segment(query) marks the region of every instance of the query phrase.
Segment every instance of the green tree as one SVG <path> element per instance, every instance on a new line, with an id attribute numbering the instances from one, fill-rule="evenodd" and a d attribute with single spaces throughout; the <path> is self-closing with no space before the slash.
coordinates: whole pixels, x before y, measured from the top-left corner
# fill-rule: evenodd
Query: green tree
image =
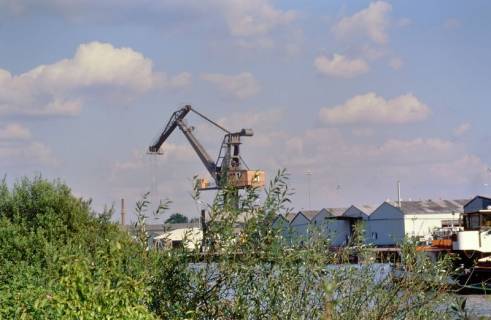
<path id="1" fill-rule="evenodd" d="M 101 217 L 90 210 L 90 202 L 74 197 L 68 187 L 59 181 L 50 182 L 40 177 L 32 179 L 23 178 L 10 189 L 4 180 L 0 186 L 0 319 L 156 319 L 149 309 L 150 293 L 148 286 L 150 275 L 146 267 L 148 259 L 142 247 L 116 225 L 109 222 L 106 212 Z"/>
<path id="2" fill-rule="evenodd" d="M 413 243 L 402 243 L 401 261 L 382 265 L 376 263 L 370 249 L 362 240 L 360 231 L 348 248 L 334 252 L 329 249 L 329 239 L 313 227 L 306 237 L 292 241 L 284 237 L 296 237 L 295 233 L 273 228 L 270 224 L 277 214 L 287 212 L 291 193 L 288 187 L 288 175 L 282 170 L 271 182 L 262 199 L 258 189 L 240 191 L 226 187 L 209 206 L 209 218 L 203 243 L 197 243 L 191 251 L 184 246 L 164 251 L 147 250 L 148 236 L 144 224 L 149 214 L 157 215 L 167 208 L 168 202 L 162 202 L 155 213 L 146 213 L 150 206 L 146 195 L 136 204 L 137 234 L 134 238 L 108 219 L 111 209 L 100 215 L 90 210 L 90 202 L 74 197 L 66 185 L 58 181 L 50 182 L 40 177 L 22 179 L 10 189 L 4 181 L 0 184 L 0 319 L 360 319 L 462 319 L 466 318 L 465 303 L 447 290 L 452 261 L 446 257 L 435 262 L 416 250 Z M 354 256 L 359 257 L 359 264 L 350 264 Z M 197 241 L 191 236 L 185 241 Z"/>
<path id="3" fill-rule="evenodd" d="M 183 223 L 187 223 L 189 222 L 188 217 L 180 213 L 173 213 L 169 218 L 165 220 L 165 224 L 172 224 Z"/>

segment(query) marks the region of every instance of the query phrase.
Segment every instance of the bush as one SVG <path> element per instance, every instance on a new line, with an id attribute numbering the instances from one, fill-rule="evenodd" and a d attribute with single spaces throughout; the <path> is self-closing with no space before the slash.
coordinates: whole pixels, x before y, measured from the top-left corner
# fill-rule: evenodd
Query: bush
<path id="1" fill-rule="evenodd" d="M 154 319 L 153 315 L 147 308 L 149 296 L 148 280 L 144 250 L 115 225 L 109 223 L 105 217 L 97 217 L 90 209 L 90 202 L 75 198 L 68 187 L 58 181 L 52 182 L 38 177 L 31 180 L 24 178 L 10 190 L 4 180 L 0 189 L 0 318 L 17 319 Z"/>
<path id="2" fill-rule="evenodd" d="M 435 263 L 416 251 L 411 243 L 403 243 L 401 263 L 379 265 L 372 259 L 370 249 L 360 241 L 354 241 L 349 248 L 337 252 L 329 251 L 329 239 L 312 229 L 308 237 L 290 241 L 282 230 L 270 227 L 277 213 L 288 211 L 289 200 L 288 177 L 283 170 L 272 180 L 262 201 L 257 189 L 247 190 L 240 195 L 232 188 L 222 189 L 209 207 L 210 217 L 202 248 L 191 250 L 180 248 L 163 251 L 147 250 L 148 235 L 145 229 L 146 210 L 149 204 L 145 196 L 136 206 L 138 220 L 135 240 L 109 220 L 111 209 L 99 216 L 90 210 L 90 202 L 74 197 L 67 186 L 58 181 L 50 182 L 40 177 L 20 180 L 10 190 L 4 181 L 0 186 L 0 319 L 327 319 L 458 319 L 464 317 L 463 303 L 447 291 L 452 261 L 444 259 Z M 349 264 L 353 255 L 361 258 L 359 264 Z M 157 214 L 167 207 L 168 201 L 159 206 Z"/>

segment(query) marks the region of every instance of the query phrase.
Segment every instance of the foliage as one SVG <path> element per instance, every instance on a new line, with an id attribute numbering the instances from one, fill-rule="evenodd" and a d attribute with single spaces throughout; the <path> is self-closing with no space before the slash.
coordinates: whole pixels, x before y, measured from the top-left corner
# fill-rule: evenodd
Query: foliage
<path id="1" fill-rule="evenodd" d="M 167 224 L 171 224 L 184 223 L 188 223 L 189 221 L 188 217 L 179 213 L 175 213 L 171 215 L 170 216 L 167 220 L 166 218 L 165 223 Z"/>
<path id="2" fill-rule="evenodd" d="M 331 251 L 329 241 L 320 230 L 312 228 L 305 237 L 277 228 L 271 228 L 271 223 L 277 214 L 287 212 L 291 193 L 288 187 L 288 175 L 281 170 L 270 184 L 261 205 L 257 190 L 247 190 L 238 198 L 238 191 L 231 188 L 224 189 L 209 207 L 209 217 L 204 241 L 206 250 L 189 252 L 179 249 L 167 252 L 161 256 L 163 267 L 156 273 L 152 287 L 158 298 L 153 300 L 152 309 L 159 317 L 167 319 L 401 319 L 459 319 L 461 314 L 455 308 L 458 299 L 448 292 L 448 281 L 451 274 L 451 261 L 448 257 L 434 262 L 416 250 L 414 245 L 408 242 L 402 244 L 401 261 L 396 264 L 376 264 L 370 247 L 364 244 L 362 230 L 358 227 L 348 249 Z M 359 257 L 359 262 L 352 265 L 353 257 Z M 174 290 L 168 287 L 169 282 Z"/>
<path id="3" fill-rule="evenodd" d="M 356 228 L 355 236 L 346 249 L 333 251 L 322 230 L 313 227 L 306 236 L 297 235 L 291 230 L 270 227 L 277 213 L 288 213 L 291 193 L 286 172 L 280 170 L 267 189 L 263 198 L 257 189 L 239 191 L 228 187 L 219 192 L 214 202 L 208 205 L 208 217 L 203 242 L 191 249 L 178 248 L 162 251 L 148 250 L 149 235 L 145 229 L 147 218 L 162 214 L 170 202 L 161 202 L 156 212 L 148 213 L 149 203 L 147 193 L 136 205 L 137 220 L 134 237 L 110 222 L 111 208 L 98 215 L 91 211 L 90 202 L 73 197 L 68 187 L 58 181 L 49 182 L 39 177 L 32 180 L 22 179 L 10 190 L 4 181 L 0 186 L 0 319 L 288 319 L 459 319 L 467 317 L 464 303 L 448 292 L 448 280 L 451 275 L 451 262 L 449 258 L 433 261 L 415 250 L 411 242 L 402 243 L 401 261 L 382 264 L 376 263 L 371 248 L 364 243 L 361 228 Z M 200 193 L 196 190 L 193 196 L 197 199 Z"/>
<path id="4" fill-rule="evenodd" d="M 116 225 L 109 223 L 106 214 L 99 217 L 94 215 L 89 206 L 90 202 L 73 197 L 68 187 L 59 181 L 49 182 L 39 176 L 31 180 L 25 178 L 16 183 L 10 191 L 4 180 L 0 189 L 0 319 L 154 319 L 154 315 L 147 308 L 149 279 L 145 266 L 146 262 L 140 246 Z"/>

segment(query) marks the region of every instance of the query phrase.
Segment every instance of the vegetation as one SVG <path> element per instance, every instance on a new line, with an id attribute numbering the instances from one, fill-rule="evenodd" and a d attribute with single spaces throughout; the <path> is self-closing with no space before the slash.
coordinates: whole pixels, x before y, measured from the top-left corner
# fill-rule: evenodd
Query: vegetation
<path id="1" fill-rule="evenodd" d="M 144 228 L 148 214 L 162 214 L 169 203 L 161 203 L 157 211 L 148 213 L 149 204 L 145 195 L 136 205 L 137 232 L 134 238 L 109 220 L 111 209 L 98 215 L 90 210 L 90 201 L 75 198 L 68 187 L 58 181 L 49 182 L 41 178 L 23 179 L 9 189 L 5 181 L 0 186 L 0 319 L 458 319 L 466 317 L 462 302 L 447 291 L 450 261 L 446 258 L 434 263 L 414 250 L 410 242 L 403 245 L 401 265 L 393 266 L 376 264 L 360 237 L 355 237 L 350 248 L 339 252 L 329 252 L 329 242 L 313 229 L 310 236 L 300 241 L 286 240 L 284 230 L 271 228 L 271 222 L 278 213 L 287 211 L 290 193 L 285 172 L 278 172 L 261 201 L 258 190 L 247 190 L 238 200 L 236 190 L 228 188 L 219 193 L 215 201 L 209 205 L 210 220 L 205 235 L 204 250 L 191 251 L 180 248 L 163 251 L 147 250 L 148 236 Z M 361 258 L 358 264 L 348 264 L 355 255 Z"/>
<path id="2" fill-rule="evenodd" d="M 188 217 L 179 213 L 175 213 L 165 220 L 166 225 L 167 224 L 171 224 L 184 223 L 188 223 L 189 221 Z"/>

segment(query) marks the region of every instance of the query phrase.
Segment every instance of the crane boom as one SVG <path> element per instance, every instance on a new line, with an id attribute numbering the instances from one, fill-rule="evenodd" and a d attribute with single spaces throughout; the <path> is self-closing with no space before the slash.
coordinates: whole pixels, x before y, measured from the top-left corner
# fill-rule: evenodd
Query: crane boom
<path id="1" fill-rule="evenodd" d="M 187 125 L 183 120 L 177 120 L 177 125 L 181 130 L 193 148 L 204 165 L 217 184 L 218 184 L 217 168 L 215 162 L 209 155 L 202 145 L 192 133 L 193 129 Z"/>
<path id="2" fill-rule="evenodd" d="M 154 142 L 149 148 L 149 153 L 158 153 L 161 146 L 172 133 L 178 125 L 178 121 L 182 121 L 184 118 L 192 109 L 190 105 L 187 105 L 182 108 L 174 112 L 171 117 L 166 126 L 160 135 L 156 138 Z"/>

